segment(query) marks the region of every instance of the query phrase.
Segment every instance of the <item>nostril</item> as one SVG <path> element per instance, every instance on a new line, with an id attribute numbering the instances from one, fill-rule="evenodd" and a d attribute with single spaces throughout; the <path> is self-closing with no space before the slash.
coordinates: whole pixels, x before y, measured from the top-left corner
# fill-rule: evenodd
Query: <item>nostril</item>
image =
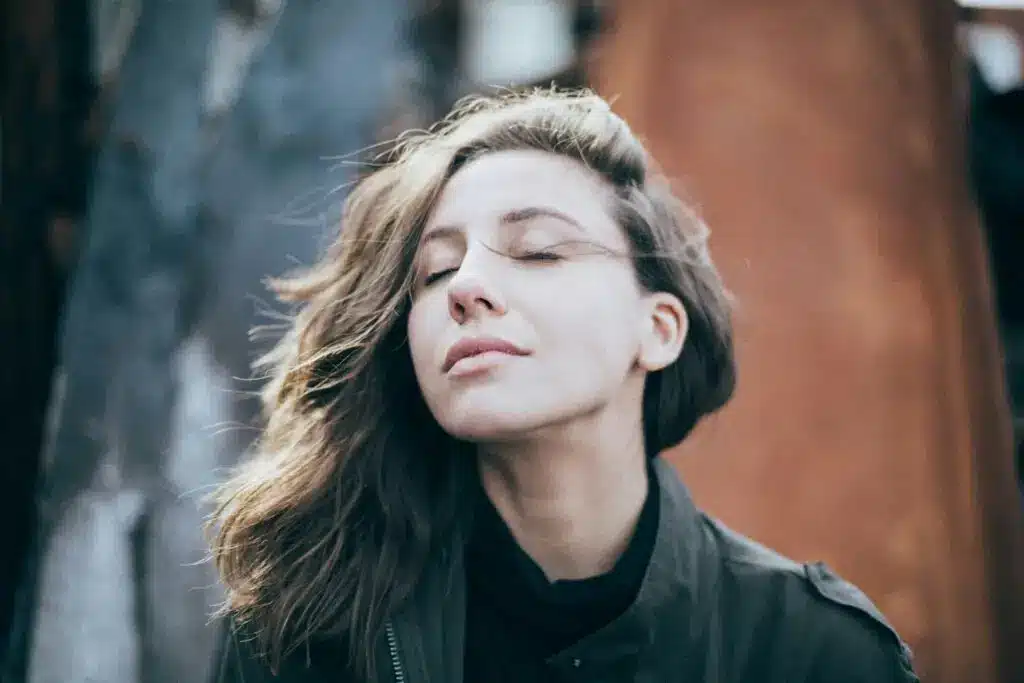
<path id="1" fill-rule="evenodd" d="M 502 303 L 496 292 L 490 290 L 483 280 L 461 273 L 460 275 L 451 279 L 448 284 L 448 292 L 450 312 L 453 318 L 467 319 L 482 314 L 493 315 L 503 310 Z"/>

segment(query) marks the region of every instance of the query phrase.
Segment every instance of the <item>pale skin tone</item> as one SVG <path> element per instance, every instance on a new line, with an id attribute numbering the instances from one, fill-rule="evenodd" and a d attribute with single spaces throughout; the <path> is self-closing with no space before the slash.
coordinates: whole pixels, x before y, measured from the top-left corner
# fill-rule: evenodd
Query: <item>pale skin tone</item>
<path id="1" fill-rule="evenodd" d="M 432 413 L 446 432 L 477 445 L 482 486 L 520 544 L 551 580 L 585 578 L 608 572 L 628 544 L 647 493 L 648 483 L 642 428 L 642 396 L 646 376 L 676 361 L 686 336 L 687 319 L 681 302 L 669 293 L 644 291 L 637 281 L 625 236 L 610 214 L 611 192 L 605 181 L 574 160 L 536 151 L 490 153 L 468 164 L 447 183 L 426 226 L 417 256 L 417 285 L 409 321 L 409 342 L 419 386 Z M 445 358 L 456 342 L 485 338 L 512 345 L 516 353 L 490 351 L 446 367 Z"/>

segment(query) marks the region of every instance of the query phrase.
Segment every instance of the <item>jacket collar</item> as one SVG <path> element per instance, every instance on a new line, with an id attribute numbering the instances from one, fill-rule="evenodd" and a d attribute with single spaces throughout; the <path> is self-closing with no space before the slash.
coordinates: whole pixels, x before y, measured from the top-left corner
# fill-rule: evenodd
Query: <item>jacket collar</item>
<path id="1" fill-rule="evenodd" d="M 701 635 L 711 603 L 715 580 L 712 550 L 703 525 L 703 517 L 673 467 L 661 458 L 656 458 L 652 468 L 659 491 L 659 517 L 657 534 L 649 565 L 636 600 L 625 613 L 605 627 L 551 658 L 551 663 L 558 668 L 576 669 L 584 658 L 606 670 L 628 671 L 636 667 L 642 654 L 657 642 L 660 633 L 688 636 L 687 643 L 677 642 L 680 647 L 696 641 Z M 389 623 L 389 634 L 382 634 L 380 660 L 382 668 L 394 668 L 393 654 L 397 652 L 398 664 L 407 683 L 462 681 L 463 672 L 466 593 L 461 547 L 454 547 L 426 574 L 411 601 Z M 394 680 L 385 675 L 380 680 Z"/>
<path id="2" fill-rule="evenodd" d="M 711 605 L 710 599 L 715 579 L 710 545 L 703 526 L 703 517 L 672 465 L 659 458 L 652 464 L 660 494 L 659 524 L 652 556 L 636 600 L 625 613 L 602 629 L 553 657 L 551 663 L 559 667 L 578 667 L 583 660 L 606 670 L 621 671 L 624 678 L 631 676 L 641 656 L 659 640 L 659 633 L 670 632 L 676 640 L 676 647 L 684 647 L 700 637 Z"/>

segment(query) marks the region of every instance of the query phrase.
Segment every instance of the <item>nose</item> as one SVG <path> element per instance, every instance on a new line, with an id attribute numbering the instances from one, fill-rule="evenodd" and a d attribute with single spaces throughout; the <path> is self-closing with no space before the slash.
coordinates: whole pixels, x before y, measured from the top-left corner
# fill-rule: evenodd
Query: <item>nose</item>
<path id="1" fill-rule="evenodd" d="M 505 314 L 506 310 L 505 303 L 495 287 L 482 277 L 466 271 L 462 268 L 449 281 L 448 294 L 449 312 L 452 319 L 460 325 L 475 319 L 490 315 L 500 316 Z"/>

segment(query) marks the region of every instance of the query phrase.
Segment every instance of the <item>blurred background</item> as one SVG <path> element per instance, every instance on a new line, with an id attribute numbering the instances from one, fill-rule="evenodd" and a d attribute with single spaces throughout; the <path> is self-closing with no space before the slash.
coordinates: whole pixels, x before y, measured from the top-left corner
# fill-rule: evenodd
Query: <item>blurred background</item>
<path id="1" fill-rule="evenodd" d="M 315 258 L 334 232 L 347 188 L 398 131 L 432 123 L 460 96 L 497 87 L 589 85 L 613 101 L 713 227 L 712 250 L 738 300 L 739 390 L 733 403 L 669 458 L 679 466 L 701 505 L 733 527 L 803 561 L 824 560 L 864 589 L 910 642 L 924 683 L 1024 682 L 1024 267 L 1024 11 L 1007 2 L 608 0 L 3 0 L 0 21 L 0 494 L 3 536 L 0 565 L 0 675 L 5 683 L 173 683 L 209 680 L 220 626 L 208 618 L 220 594 L 202 542 L 203 496 L 243 454 L 257 427 L 249 363 L 274 340 L 283 313 L 262 282 Z"/>

